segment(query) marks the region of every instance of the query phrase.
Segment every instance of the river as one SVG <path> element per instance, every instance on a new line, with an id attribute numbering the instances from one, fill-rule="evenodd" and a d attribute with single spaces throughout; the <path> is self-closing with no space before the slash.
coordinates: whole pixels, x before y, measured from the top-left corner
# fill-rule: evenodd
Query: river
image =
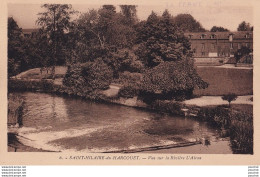
<path id="1" fill-rule="evenodd" d="M 23 117 L 23 126 L 18 129 L 18 140 L 23 144 L 29 147 L 51 151 L 74 152 L 115 152 L 137 150 L 140 152 L 161 153 L 188 153 L 211 154 L 231 154 L 232 152 L 228 138 L 221 138 L 218 130 L 210 126 L 205 122 L 198 121 L 194 119 L 158 113 L 140 109 L 112 104 L 97 103 L 80 99 L 55 95 L 51 94 L 28 92 L 15 93 L 21 95 L 25 100 L 25 105 Z M 183 147 L 168 148 L 193 142 L 195 145 Z M 161 147 L 157 150 L 151 147 Z M 201 141 L 205 143 L 202 144 L 196 144 Z"/>

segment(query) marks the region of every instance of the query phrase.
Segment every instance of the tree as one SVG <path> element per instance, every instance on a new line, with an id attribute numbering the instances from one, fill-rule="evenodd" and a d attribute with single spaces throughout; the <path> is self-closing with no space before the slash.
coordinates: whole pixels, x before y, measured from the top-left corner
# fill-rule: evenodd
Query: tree
<path id="1" fill-rule="evenodd" d="M 193 16 L 189 14 L 180 14 L 175 17 L 174 18 L 173 20 L 174 22 L 182 31 L 187 32 L 204 32 L 206 31 L 202 26 L 197 20 L 195 20 Z"/>
<path id="2" fill-rule="evenodd" d="M 78 62 L 83 62 L 94 61 L 100 57 L 109 67 L 113 69 L 115 78 L 117 77 L 119 72 L 123 69 L 132 69 L 137 70 L 136 65 L 132 65 L 130 62 L 136 64 L 135 59 L 134 53 L 129 49 L 133 46 L 135 39 L 136 33 L 134 28 L 134 24 L 125 23 L 126 18 L 127 10 L 125 10 L 125 16 L 122 12 L 117 14 L 114 6 L 107 5 L 97 10 L 93 9 L 83 14 L 75 21 L 70 33 L 72 39 L 75 46 L 73 50 L 76 56 Z M 131 14 L 135 8 L 131 6 L 130 10 Z M 127 8 L 124 5 L 123 8 Z"/>
<path id="3" fill-rule="evenodd" d="M 21 29 L 17 24 L 17 22 L 12 18 L 14 17 L 9 17 L 8 20 L 8 75 L 9 77 L 18 74 L 21 70 L 21 59 L 24 54 L 23 50 L 22 49 L 22 34 Z"/>
<path id="4" fill-rule="evenodd" d="M 210 31 L 213 32 L 228 32 L 229 30 L 225 28 L 218 26 L 220 27 L 216 26 L 213 26 Z"/>
<path id="5" fill-rule="evenodd" d="M 192 54 L 189 41 L 173 21 L 171 16 L 167 10 L 159 18 L 153 11 L 150 15 L 140 31 L 138 37 L 140 41 L 138 52 L 139 58 L 142 59 L 147 69 L 144 73 L 141 89 L 141 94 L 148 102 L 153 101 L 156 99 L 170 99 L 179 97 L 187 98 L 191 96 L 192 92 L 195 87 L 206 88 L 207 84 L 199 77 L 194 67 L 194 62 L 192 58 Z"/>
<path id="6" fill-rule="evenodd" d="M 162 17 L 158 17 L 153 11 L 143 26 L 139 31 L 138 34 L 139 47 L 136 53 L 143 62 L 146 67 L 154 67 L 165 61 L 176 61 L 181 60 L 187 56 L 192 56 L 192 53 L 190 49 L 190 44 L 188 39 L 184 35 L 182 31 L 177 27 L 175 23 L 173 23 L 172 18 L 167 10 L 163 13 Z"/>
<path id="7" fill-rule="evenodd" d="M 122 16 L 123 14 L 124 20 L 123 18 L 123 23 L 127 25 L 132 26 L 136 24 L 138 20 L 137 15 L 136 5 L 120 5 Z"/>
<path id="8" fill-rule="evenodd" d="M 8 20 L 8 75 L 11 76 L 15 75 L 23 71 L 33 68 L 41 66 L 41 64 L 43 60 L 43 52 L 41 52 L 43 48 L 43 46 L 39 46 L 39 43 L 42 41 L 37 39 L 37 37 L 32 37 L 28 38 L 23 36 L 22 30 L 17 24 L 15 20 L 11 17 L 9 17 Z M 48 53 L 48 51 L 46 52 L 44 53 Z"/>
<path id="9" fill-rule="evenodd" d="M 141 86 L 141 91 L 142 95 L 147 102 L 151 102 L 157 99 L 166 99 L 168 100 L 172 99 L 181 100 L 186 99 L 191 97 L 193 91 L 195 87 L 201 88 L 205 88 L 209 85 L 201 79 L 197 73 L 193 66 L 193 60 L 190 58 L 185 58 L 187 59 L 175 62 L 166 62 L 162 63 L 155 67 L 147 70 L 144 74 Z"/>
<path id="10" fill-rule="evenodd" d="M 224 95 L 223 94 L 222 99 L 228 101 L 229 104 L 229 108 L 231 103 L 231 102 L 236 100 L 237 99 L 237 95 L 233 93 L 229 93 L 231 94 Z"/>
<path id="11" fill-rule="evenodd" d="M 253 58 L 249 57 L 249 54 L 253 52 L 253 50 L 248 47 L 244 46 L 242 46 L 240 50 L 239 48 L 234 54 L 235 57 L 237 62 L 239 62 L 240 59 L 245 56 L 248 56 L 249 58 L 247 59 L 252 60 L 252 59 Z M 244 61 L 247 63 L 251 63 L 251 65 L 253 61 Z"/>
<path id="12" fill-rule="evenodd" d="M 108 88 L 112 80 L 112 75 L 113 73 L 110 67 L 107 66 L 102 60 L 103 59 L 98 59 L 92 62 L 80 63 L 69 66 L 64 78 L 63 83 L 69 89 L 69 93 L 74 94 L 80 96 L 95 96 L 95 92 L 99 90 L 103 90 Z"/>
<path id="13" fill-rule="evenodd" d="M 250 23 L 248 23 L 244 21 L 240 23 L 237 29 L 237 31 L 253 31 L 253 27 L 250 26 Z"/>
<path id="14" fill-rule="evenodd" d="M 45 12 L 40 13 L 37 15 L 41 16 L 37 19 L 36 23 L 41 26 L 41 29 L 46 35 L 47 44 L 51 46 L 51 56 L 52 74 L 54 78 L 55 70 L 55 65 L 57 64 L 61 65 L 65 63 L 64 57 L 65 59 L 64 51 L 66 48 L 66 34 L 68 31 L 71 24 L 70 19 L 71 19 L 71 15 L 75 13 L 75 12 L 76 11 L 72 10 L 72 6 L 67 4 L 45 4 L 41 7 L 45 9 Z"/>

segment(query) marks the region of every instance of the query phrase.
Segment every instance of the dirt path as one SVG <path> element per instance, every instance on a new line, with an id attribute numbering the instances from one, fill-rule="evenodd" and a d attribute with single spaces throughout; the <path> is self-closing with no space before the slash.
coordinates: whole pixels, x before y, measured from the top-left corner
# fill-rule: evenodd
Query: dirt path
<path id="1" fill-rule="evenodd" d="M 219 105 L 226 105 L 229 103 L 226 101 L 222 100 L 221 96 L 203 96 L 199 98 L 196 98 L 184 101 L 182 102 L 188 105 L 204 106 Z M 253 103 L 250 99 L 254 96 L 250 95 L 245 95 L 247 96 L 238 96 L 238 98 L 234 101 L 232 101 L 232 104 L 248 104 L 253 105 Z"/>

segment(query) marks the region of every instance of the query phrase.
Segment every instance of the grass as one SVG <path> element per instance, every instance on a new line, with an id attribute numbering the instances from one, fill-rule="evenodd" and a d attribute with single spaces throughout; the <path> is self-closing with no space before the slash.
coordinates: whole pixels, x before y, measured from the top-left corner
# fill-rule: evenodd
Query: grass
<path id="1" fill-rule="evenodd" d="M 234 93 L 237 95 L 252 95 L 253 93 L 253 70 L 247 69 L 228 68 L 208 67 L 198 67 L 197 70 L 198 74 L 202 77 L 202 79 L 208 83 L 209 83 L 209 87 L 205 89 L 195 89 L 194 92 L 195 95 L 214 96 L 220 96 L 225 95 L 230 93 Z"/>

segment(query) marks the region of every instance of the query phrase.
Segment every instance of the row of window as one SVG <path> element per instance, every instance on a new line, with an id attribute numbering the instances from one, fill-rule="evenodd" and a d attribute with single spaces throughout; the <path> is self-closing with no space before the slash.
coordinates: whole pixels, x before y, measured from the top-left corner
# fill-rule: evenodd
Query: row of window
<path id="1" fill-rule="evenodd" d="M 228 57 L 226 56 L 229 56 L 229 53 L 221 52 L 223 53 L 219 53 L 216 55 L 221 56 L 223 57 L 224 56 Z M 205 52 L 201 52 L 201 56 L 206 56 L 206 53 Z"/>
<path id="2" fill-rule="evenodd" d="M 228 38 L 229 38 L 229 41 L 232 41 L 233 39 L 234 34 L 230 34 Z M 210 34 L 210 39 L 216 39 L 217 37 L 217 35 L 213 34 L 211 36 Z M 206 34 L 201 34 L 200 39 L 205 39 L 206 38 Z M 247 33 L 249 34 L 245 34 L 244 37 L 245 38 L 250 38 L 250 35 L 252 34 Z M 192 35 L 189 35 L 190 40 L 192 37 Z"/>
<path id="3" fill-rule="evenodd" d="M 211 49 L 214 50 L 216 49 L 216 43 L 211 43 Z M 205 43 L 202 43 L 201 46 L 202 50 L 206 49 L 205 48 Z M 237 46 L 238 49 L 241 49 L 242 45 L 241 43 L 238 43 Z M 230 49 L 233 49 L 234 45 L 233 43 L 230 43 Z M 250 43 L 245 43 L 246 48 L 247 47 L 250 47 L 251 46 Z"/>

